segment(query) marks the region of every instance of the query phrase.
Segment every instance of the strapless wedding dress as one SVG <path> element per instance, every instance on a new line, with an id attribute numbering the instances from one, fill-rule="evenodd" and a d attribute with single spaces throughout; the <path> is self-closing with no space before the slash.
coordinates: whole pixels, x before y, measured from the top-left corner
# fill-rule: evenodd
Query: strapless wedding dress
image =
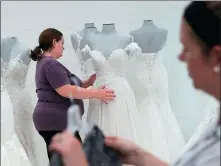
<path id="1" fill-rule="evenodd" d="M 113 89 L 117 97 L 112 101 L 110 103 L 106 104 L 97 99 L 90 99 L 89 104 L 87 118 L 87 122 L 90 128 L 94 123 L 103 131 L 105 135 L 110 135 L 119 136 L 133 141 L 138 143 L 137 132 L 145 132 L 141 128 L 137 126 L 136 121 L 140 119 L 138 118 L 139 114 L 136 106 L 136 102 L 133 91 L 127 80 L 125 76 L 126 70 L 126 65 L 128 60 L 128 56 L 126 52 L 122 49 L 120 49 L 113 51 L 109 58 L 105 58 L 101 52 L 95 50 L 91 51 L 87 45 L 82 51 L 84 54 L 88 54 L 91 58 L 86 61 L 86 67 L 89 68 L 91 73 L 95 72 L 97 76 L 96 80 L 93 87 L 98 88 L 105 84 L 107 88 Z"/>

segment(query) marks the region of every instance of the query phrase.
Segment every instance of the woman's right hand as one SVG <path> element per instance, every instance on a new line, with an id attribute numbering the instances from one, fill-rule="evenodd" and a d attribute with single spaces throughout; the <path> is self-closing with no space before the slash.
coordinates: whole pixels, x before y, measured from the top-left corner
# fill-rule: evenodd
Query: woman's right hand
<path id="1" fill-rule="evenodd" d="M 102 101 L 107 104 L 108 102 L 114 100 L 114 99 L 116 96 L 113 90 L 111 89 L 106 88 L 106 86 L 102 86 L 102 87 L 98 89 L 98 93 L 97 98 L 101 100 Z"/>
<path id="2" fill-rule="evenodd" d="M 140 165 L 138 166 L 144 165 L 143 159 L 144 157 L 145 152 L 137 145 L 134 143 L 128 140 L 123 139 L 118 137 L 106 137 L 105 142 L 106 146 L 113 148 L 118 154 L 119 157 L 121 162 L 124 164 L 135 165 Z"/>
<path id="3" fill-rule="evenodd" d="M 123 139 L 118 137 L 106 137 L 105 142 L 106 146 L 110 147 L 111 148 L 116 151 L 122 164 L 132 165 L 139 166 L 169 166 L 167 163 L 159 159 L 153 155 L 147 152 L 140 147 L 134 143 L 128 140 Z"/>

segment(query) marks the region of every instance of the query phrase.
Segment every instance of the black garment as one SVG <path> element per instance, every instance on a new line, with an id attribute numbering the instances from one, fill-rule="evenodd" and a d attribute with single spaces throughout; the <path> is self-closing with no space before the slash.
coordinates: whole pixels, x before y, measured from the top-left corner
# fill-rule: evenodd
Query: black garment
<path id="1" fill-rule="evenodd" d="M 116 153 L 109 147 L 105 146 L 104 141 L 105 138 L 101 130 L 100 130 L 96 125 L 88 135 L 87 135 L 83 144 L 83 148 L 86 155 L 87 161 L 88 159 L 89 166 L 122 166 L 118 158 L 117 153 Z"/>
<path id="2" fill-rule="evenodd" d="M 60 133 L 63 131 L 38 131 L 39 133 L 43 138 L 46 144 L 48 157 L 50 161 L 52 153 L 48 150 L 50 149 L 48 149 L 50 144 L 53 137 L 54 136 L 58 133 Z M 76 138 L 82 143 L 81 137 L 80 137 L 79 133 L 76 133 Z"/>

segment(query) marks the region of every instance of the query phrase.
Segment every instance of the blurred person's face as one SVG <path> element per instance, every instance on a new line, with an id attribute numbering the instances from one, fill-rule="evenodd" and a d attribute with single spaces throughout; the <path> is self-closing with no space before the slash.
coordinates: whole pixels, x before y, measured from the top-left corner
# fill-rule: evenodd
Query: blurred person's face
<path id="1" fill-rule="evenodd" d="M 206 53 L 197 41 L 196 36 L 194 36 L 190 27 L 187 22 L 183 19 L 181 24 L 180 35 L 180 40 L 183 46 L 183 49 L 180 55 L 179 54 L 179 59 L 187 64 L 188 73 L 191 78 L 196 89 L 200 89 L 206 92 L 211 94 L 212 92 L 211 91 L 214 87 L 214 82 L 219 81 L 216 79 L 220 79 L 220 71 L 219 73 L 218 69 L 220 66 L 220 56 L 221 58 L 220 51 L 220 46 L 216 46 L 209 51 L 209 53 Z M 215 67 L 218 72 L 213 71 Z"/>

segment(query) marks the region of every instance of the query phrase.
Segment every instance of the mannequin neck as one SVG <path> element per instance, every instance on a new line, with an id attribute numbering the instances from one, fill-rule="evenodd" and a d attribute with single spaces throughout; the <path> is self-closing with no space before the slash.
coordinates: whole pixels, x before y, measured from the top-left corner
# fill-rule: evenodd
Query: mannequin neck
<path id="1" fill-rule="evenodd" d="M 108 34 L 112 33 L 116 33 L 117 32 L 115 28 L 115 25 L 113 24 L 103 24 L 102 33 Z"/>
<path id="2" fill-rule="evenodd" d="M 156 26 L 153 21 L 154 20 L 144 20 L 143 23 L 142 27 L 148 27 L 146 26 L 150 27 L 153 26 L 151 27 L 156 27 Z"/>
<path id="3" fill-rule="evenodd" d="M 97 33 L 97 28 L 95 27 L 92 27 L 88 28 L 85 30 L 85 34 L 90 33 Z"/>
<path id="4" fill-rule="evenodd" d="M 95 23 L 85 23 L 84 28 L 85 29 L 95 27 L 94 24 Z"/>

